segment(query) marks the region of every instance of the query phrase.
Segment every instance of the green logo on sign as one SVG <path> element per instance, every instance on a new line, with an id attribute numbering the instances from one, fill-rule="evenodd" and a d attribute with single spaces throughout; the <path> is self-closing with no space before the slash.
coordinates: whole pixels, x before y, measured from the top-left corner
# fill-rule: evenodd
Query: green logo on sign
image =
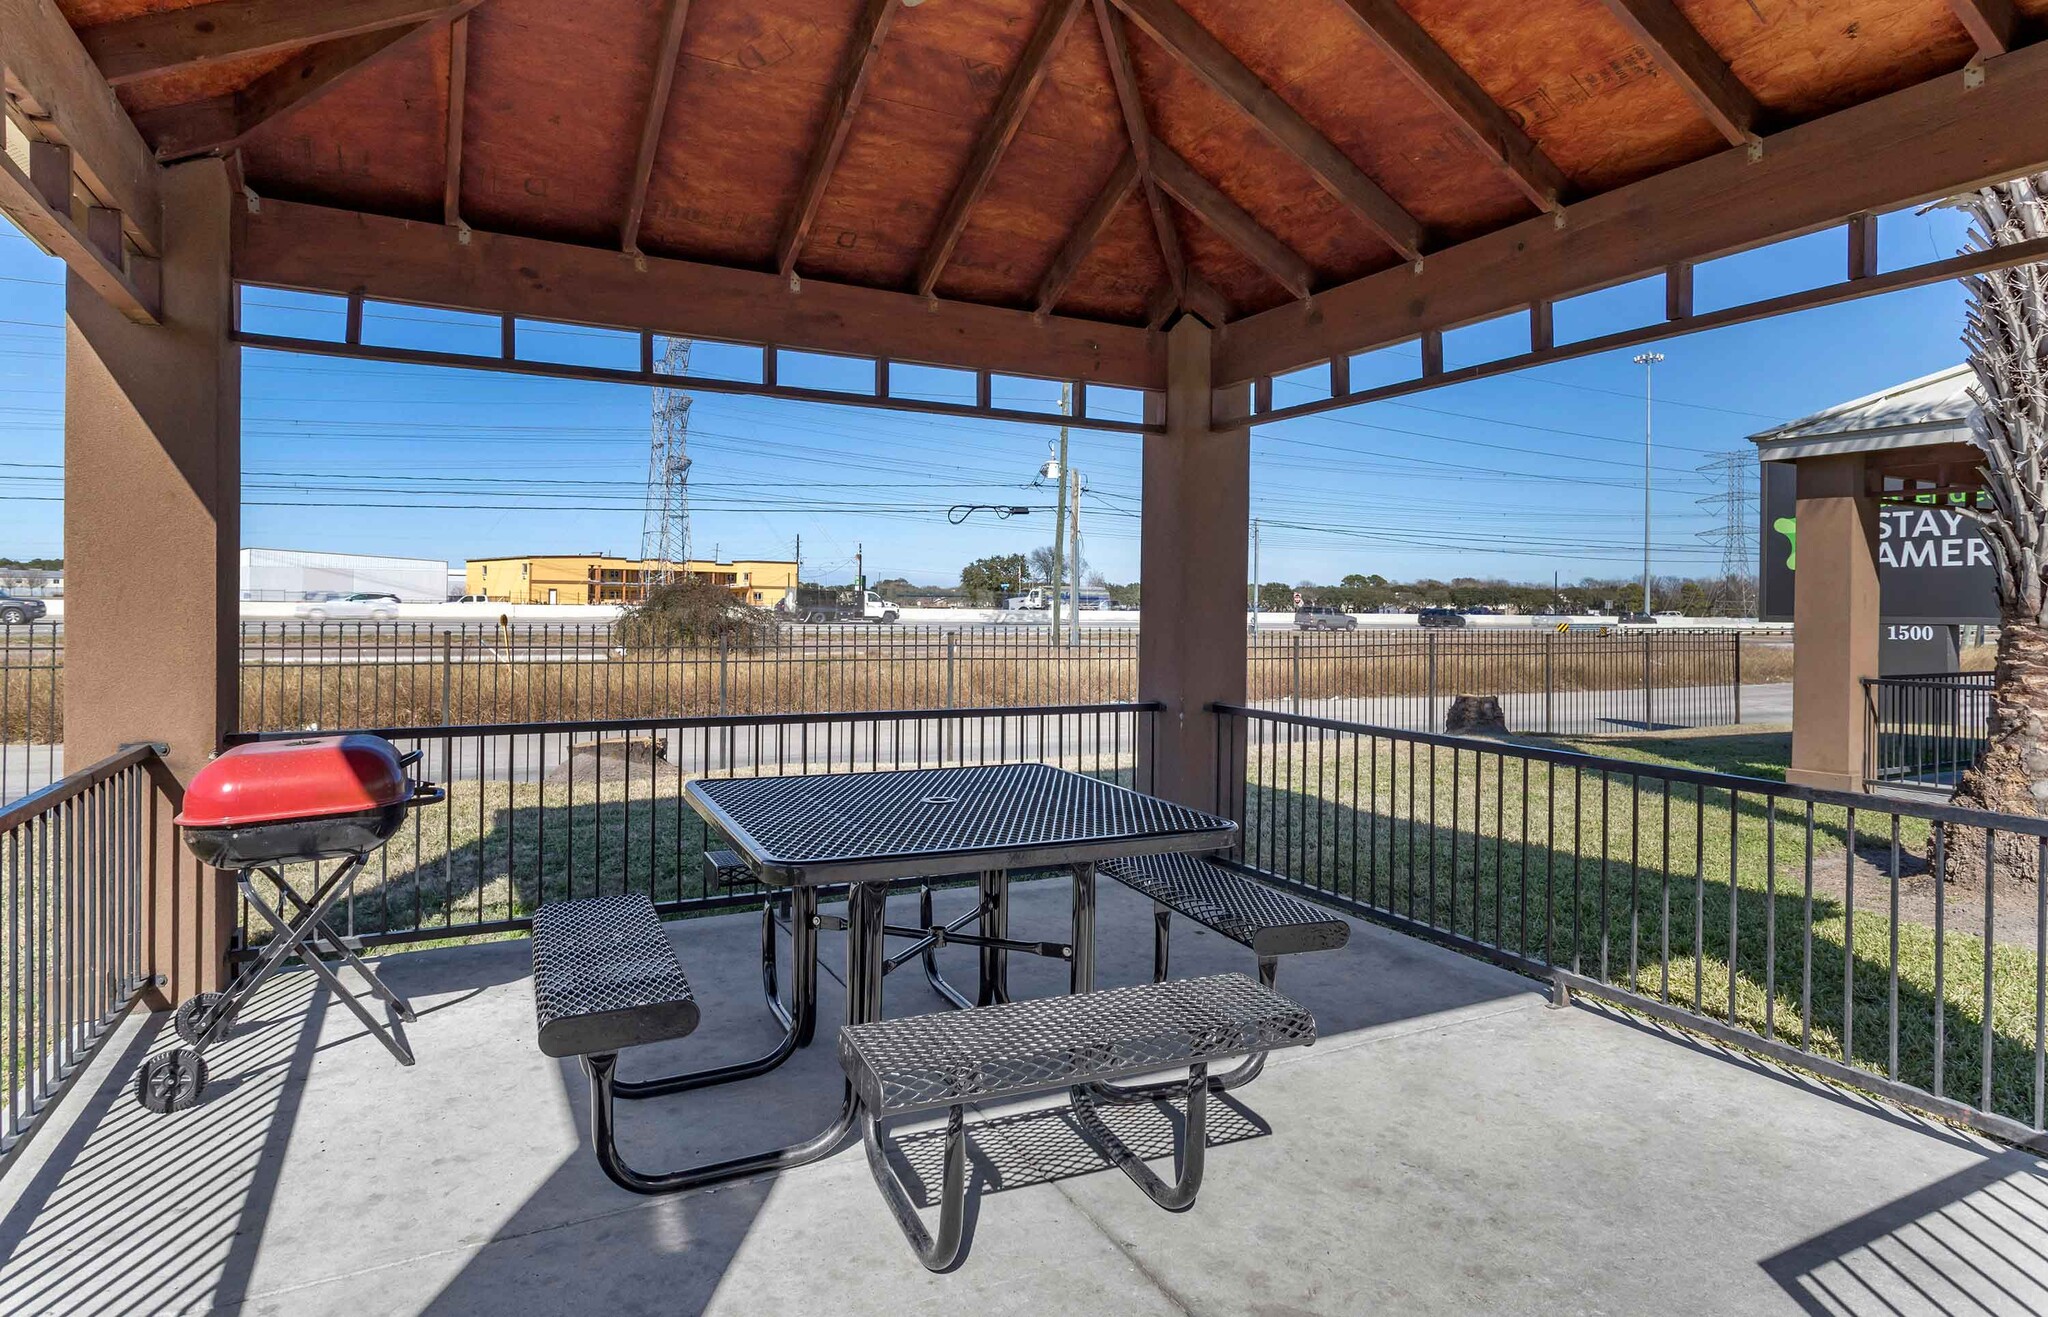
<path id="1" fill-rule="evenodd" d="M 1797 529 L 1796 518 L 1777 518 L 1773 522 L 1773 529 L 1788 540 L 1788 548 L 1786 562 L 1787 570 L 1796 570 L 1796 537 Z"/>

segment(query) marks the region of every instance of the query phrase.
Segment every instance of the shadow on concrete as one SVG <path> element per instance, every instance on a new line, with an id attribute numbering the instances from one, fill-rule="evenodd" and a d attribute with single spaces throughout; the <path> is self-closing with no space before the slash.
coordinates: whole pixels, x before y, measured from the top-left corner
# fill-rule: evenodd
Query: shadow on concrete
<path id="1" fill-rule="evenodd" d="M 2040 1313 L 2048 1310 L 2048 1169 L 2034 1156 L 2009 1149 L 1761 1261 L 1760 1266 L 1803 1311 L 1814 1314 L 1983 1313 Z"/>

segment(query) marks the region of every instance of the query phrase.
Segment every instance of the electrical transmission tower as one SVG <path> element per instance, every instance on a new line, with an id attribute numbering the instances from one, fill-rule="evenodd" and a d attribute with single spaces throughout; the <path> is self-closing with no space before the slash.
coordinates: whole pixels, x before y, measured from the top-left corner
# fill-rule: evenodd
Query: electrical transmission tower
<path id="1" fill-rule="evenodd" d="M 1757 459 L 1753 450 L 1732 451 L 1703 464 L 1697 469 L 1711 481 L 1715 491 L 1696 500 L 1699 506 L 1715 514 L 1716 525 L 1697 534 L 1699 538 L 1721 550 L 1715 611 L 1740 616 L 1754 616 L 1756 605 L 1755 561 L 1757 549 L 1750 512 L 1758 491 Z"/>
<path id="2" fill-rule="evenodd" d="M 686 449 L 692 397 L 677 388 L 657 386 L 653 391 L 649 462 L 641 555 L 650 564 L 647 584 L 666 583 L 674 578 L 673 563 L 688 561 L 690 551 L 689 507 L 687 482 L 691 460 Z M 687 375 L 691 348 L 688 338 L 667 338 L 659 369 L 662 375 L 680 377 Z"/>

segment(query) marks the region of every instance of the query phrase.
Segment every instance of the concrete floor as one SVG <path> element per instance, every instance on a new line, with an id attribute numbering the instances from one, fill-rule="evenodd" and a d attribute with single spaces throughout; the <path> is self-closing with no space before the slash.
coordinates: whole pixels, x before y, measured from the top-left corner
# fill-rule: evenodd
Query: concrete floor
<path id="1" fill-rule="evenodd" d="M 1004 1110 L 978 1132 L 967 1258 L 952 1275 L 931 1276 L 918 1267 L 875 1191 L 857 1146 L 778 1178 L 668 1198 L 641 1199 L 612 1188 L 581 1145 L 588 1126 L 580 1072 L 537 1053 L 524 941 L 388 956 L 388 976 L 418 1006 L 417 1067 L 401 1068 L 301 972 L 279 978 L 214 1056 L 205 1105 L 175 1118 L 149 1117 L 128 1095 L 135 1065 L 168 1034 L 159 1018 L 130 1019 L 0 1188 L 0 1312 L 369 1314 L 998 1312 L 1239 1313 L 2033 1312 L 2048 1309 L 2048 1172 L 2041 1161 L 1584 1006 L 1555 1012 L 1532 982 L 1387 931 L 1360 924 L 1349 947 L 1287 964 L 1280 984 L 1315 1011 L 1324 1037 L 1314 1048 L 1286 1053 L 1212 1116 L 1209 1179 L 1193 1210 L 1170 1215 L 1100 1164 L 1056 1109 Z M 762 1081 L 621 1107 L 627 1155 L 650 1167 L 789 1141 L 822 1126 L 838 1102 L 838 1073 L 824 1029 L 817 1045 Z M 705 1027 L 661 1056 L 628 1058 L 628 1073 L 733 1059 L 765 1048 L 774 1035 L 758 998 L 752 915 L 670 926 L 705 1009 Z M 1138 981 L 1149 962 L 1149 907 L 1105 882 L 1102 981 Z M 1019 888 L 1018 935 L 1060 936 L 1066 887 L 1045 881 Z M 1175 973 L 1248 967 L 1241 949 L 1180 925 Z M 1124 1115 L 1127 1136 L 1164 1156 L 1172 1146 L 1168 1116 L 1147 1107 Z M 937 1000 L 909 968 L 890 988 L 892 1013 L 932 1010 Z M 1056 965 L 1025 960 L 1013 974 L 1019 993 L 1058 990 Z M 931 1169 L 934 1148 L 912 1134 L 902 1152 L 913 1173 Z M 821 1010 L 838 1013 L 841 986 L 828 975 Z"/>

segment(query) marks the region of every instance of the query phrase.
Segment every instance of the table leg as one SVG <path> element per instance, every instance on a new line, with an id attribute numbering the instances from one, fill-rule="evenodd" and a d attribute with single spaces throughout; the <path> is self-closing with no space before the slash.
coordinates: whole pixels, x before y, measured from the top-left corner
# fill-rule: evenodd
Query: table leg
<path id="1" fill-rule="evenodd" d="M 625 1165 L 616 1149 L 613 1105 L 616 1052 L 583 1057 L 591 1088 L 593 1150 L 605 1174 L 622 1187 L 642 1194 L 660 1194 L 720 1184 L 803 1165 L 831 1154 L 854 1128 L 860 1107 L 850 1081 L 843 1083 L 841 1108 L 835 1120 L 811 1139 L 779 1149 L 663 1173 L 643 1173 Z M 849 894 L 846 1023 L 855 1025 L 879 1018 L 882 1012 L 886 883 L 858 883 Z"/>
<path id="2" fill-rule="evenodd" d="M 1095 939 L 1097 876 L 1095 862 L 1085 862 L 1072 865 L 1073 893 L 1071 936 L 1072 954 L 1069 990 L 1076 995 L 1093 991 L 1095 976 Z"/>
<path id="3" fill-rule="evenodd" d="M 980 926 L 981 936 L 989 938 L 1007 938 L 1009 934 L 1009 876 L 1006 870 L 994 870 L 981 873 L 979 881 L 979 895 L 982 911 Z M 980 980 L 977 1006 L 987 1006 L 1009 1002 L 1007 979 L 1008 951 L 1001 948 L 984 946 L 980 951 Z"/>

